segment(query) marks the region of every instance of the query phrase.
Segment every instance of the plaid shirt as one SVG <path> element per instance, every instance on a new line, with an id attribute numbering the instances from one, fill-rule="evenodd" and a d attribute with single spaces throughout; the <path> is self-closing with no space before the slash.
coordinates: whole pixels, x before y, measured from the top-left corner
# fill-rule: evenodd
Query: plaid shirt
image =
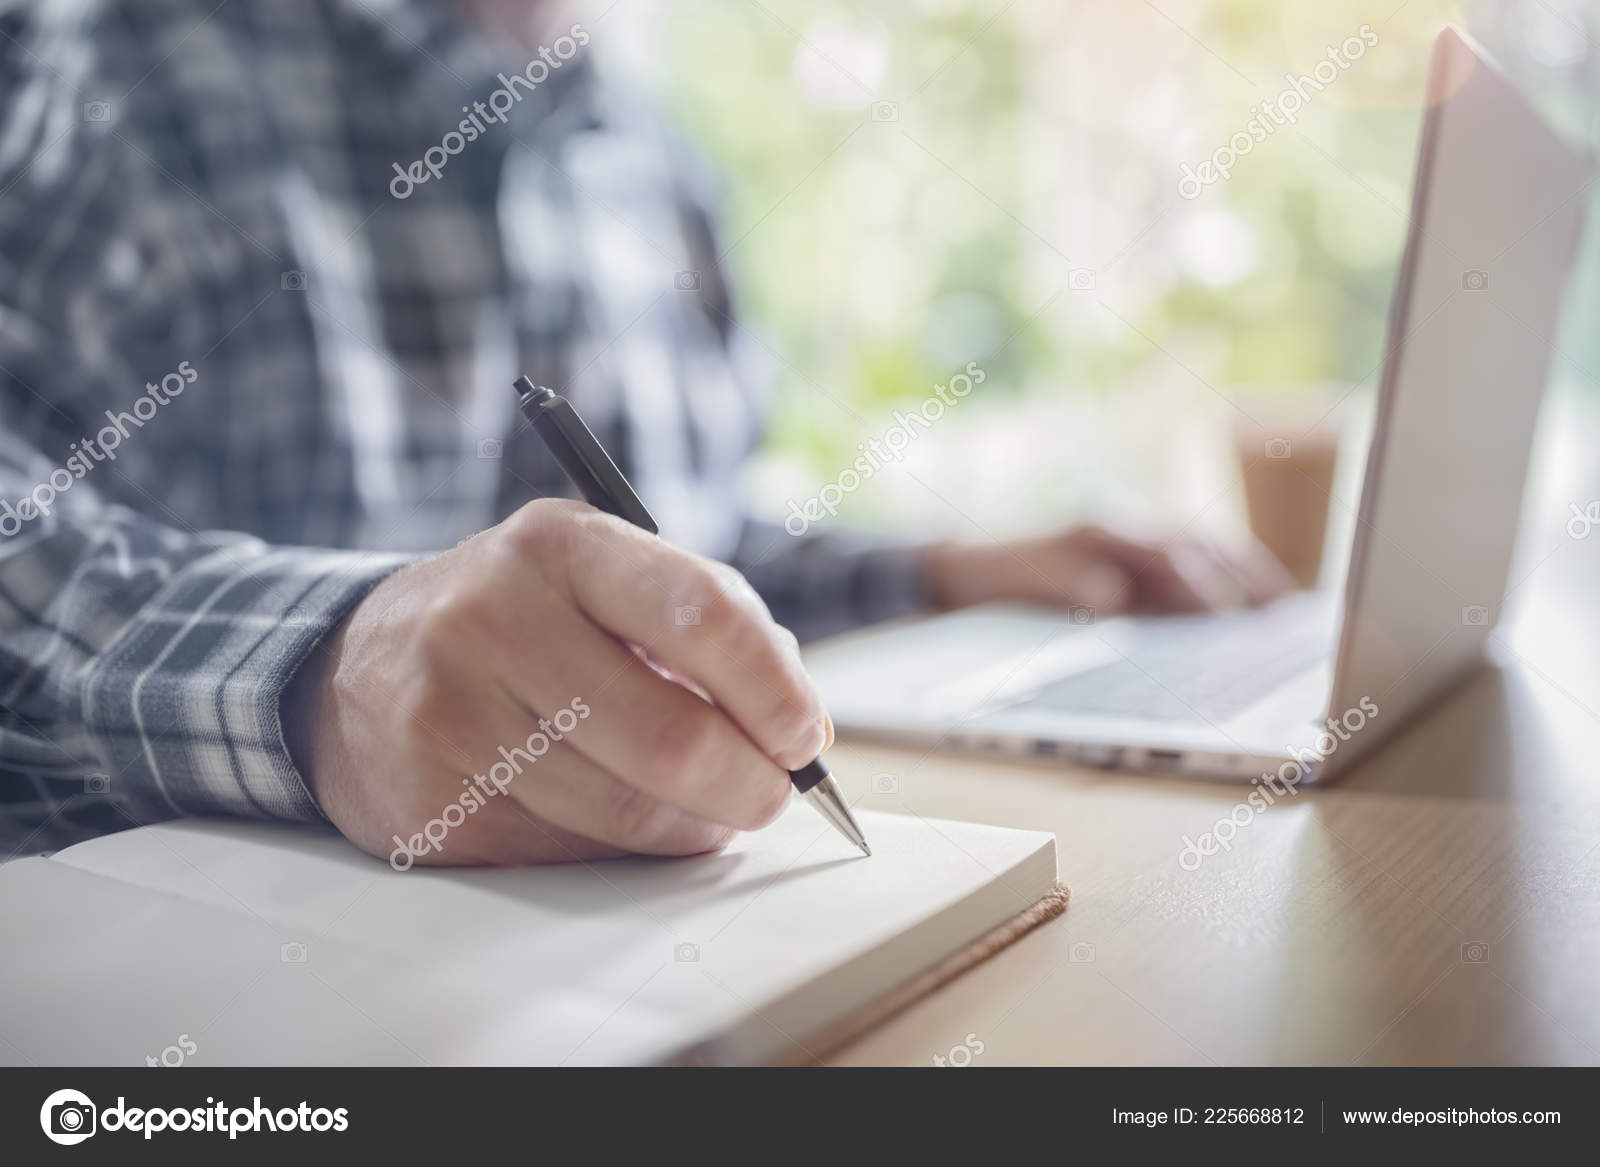
<path id="1" fill-rule="evenodd" d="M 277 708 L 285 684 L 307 652 L 373 585 L 412 556 L 452 545 L 534 497 L 567 493 L 565 480 L 517 415 L 510 384 L 519 371 L 570 395 L 660 519 L 665 537 L 741 566 L 779 618 L 804 635 L 912 610 L 921 601 L 912 550 L 847 546 L 834 537 L 799 539 L 740 514 L 734 475 L 759 437 L 762 406 L 744 364 L 700 177 L 627 93 L 603 84 L 581 36 L 555 41 L 542 78 L 530 51 L 492 42 L 460 22 L 449 0 L 0 0 L 0 802 L 0 858 L 179 813 L 320 818 L 286 750 Z M 515 104 L 465 143 L 474 101 L 503 108 L 505 79 Z M 407 192 L 398 174 L 428 175 Z"/>

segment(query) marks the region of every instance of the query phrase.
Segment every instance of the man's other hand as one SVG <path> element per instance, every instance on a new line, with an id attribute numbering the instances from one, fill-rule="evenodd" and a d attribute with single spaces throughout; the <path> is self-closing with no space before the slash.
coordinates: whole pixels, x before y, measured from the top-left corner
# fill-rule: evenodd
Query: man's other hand
<path id="1" fill-rule="evenodd" d="M 937 606 L 950 609 L 993 600 L 1090 607 L 1103 616 L 1129 612 L 1194 612 L 1267 602 L 1295 586 L 1286 571 L 1264 547 L 1255 541 L 1235 552 L 1200 540 L 1144 541 L 1117 534 L 1093 524 L 1055 535 L 1019 541 L 984 544 L 942 544 L 930 549 L 926 561 L 928 587 Z"/>

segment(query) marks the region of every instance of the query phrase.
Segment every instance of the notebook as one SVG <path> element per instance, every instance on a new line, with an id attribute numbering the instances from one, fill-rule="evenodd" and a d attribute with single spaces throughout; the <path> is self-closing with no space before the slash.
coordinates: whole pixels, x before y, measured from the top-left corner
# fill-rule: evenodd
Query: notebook
<path id="1" fill-rule="evenodd" d="M 184 820 L 131 830 L 0 867 L 0 929 L 9 951 L 0 976 L 0 1059 L 45 1064 L 145 1064 L 177 1049 L 191 1064 L 314 1065 L 606 1064 L 807 1062 L 1064 907 L 1053 835 L 874 812 L 860 815 L 875 854 L 863 857 L 798 800 L 767 830 L 742 836 L 722 854 L 680 859 L 631 859 L 526 869 L 393 869 L 328 832 L 242 821 Z"/>

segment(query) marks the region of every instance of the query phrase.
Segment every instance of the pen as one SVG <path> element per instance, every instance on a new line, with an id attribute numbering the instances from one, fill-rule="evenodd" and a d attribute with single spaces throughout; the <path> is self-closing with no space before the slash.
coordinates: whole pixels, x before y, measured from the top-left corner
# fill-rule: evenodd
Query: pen
<path id="1" fill-rule="evenodd" d="M 536 386 L 524 375 L 515 382 L 520 410 L 587 503 L 598 509 L 617 516 L 653 534 L 660 530 L 640 498 L 570 403 L 547 387 Z M 858 824 L 824 762 L 819 757 L 800 769 L 789 772 L 793 786 L 837 831 L 869 857 L 872 853 Z"/>

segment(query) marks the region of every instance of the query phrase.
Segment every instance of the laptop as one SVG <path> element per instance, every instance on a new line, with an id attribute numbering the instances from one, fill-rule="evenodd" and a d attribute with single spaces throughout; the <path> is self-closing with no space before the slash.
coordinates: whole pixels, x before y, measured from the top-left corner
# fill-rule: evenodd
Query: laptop
<path id="1" fill-rule="evenodd" d="M 1298 593 L 1263 607 L 1216 614 L 1120 618 L 1079 624 L 1071 612 L 995 605 L 891 624 L 822 643 L 807 653 L 807 663 L 840 729 L 898 740 L 1041 756 L 1130 769 L 1301 781 L 1327 779 L 1381 743 L 1480 664 L 1507 583 L 1533 434 L 1570 259 L 1578 248 L 1590 163 L 1561 140 L 1478 46 L 1456 29 L 1439 35 L 1432 57 L 1407 241 L 1390 310 L 1387 345 L 1353 545 L 1342 594 Z"/>

